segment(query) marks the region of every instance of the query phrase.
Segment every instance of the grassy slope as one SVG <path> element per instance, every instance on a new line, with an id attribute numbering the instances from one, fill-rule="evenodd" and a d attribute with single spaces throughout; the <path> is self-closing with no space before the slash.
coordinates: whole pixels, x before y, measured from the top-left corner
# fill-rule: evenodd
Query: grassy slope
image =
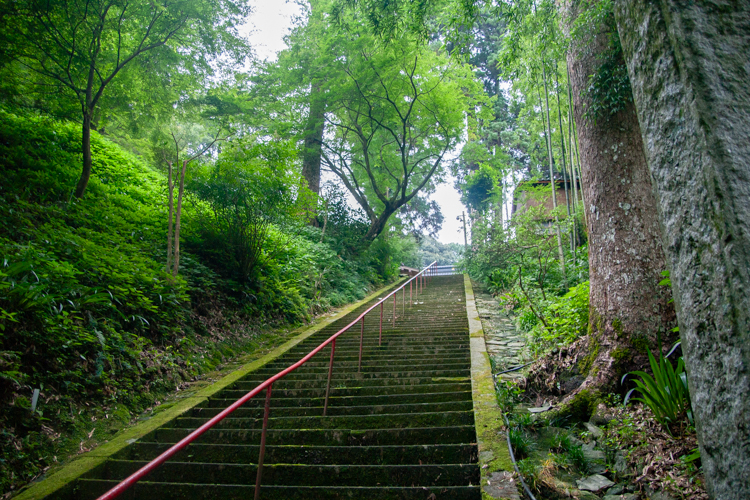
<path id="1" fill-rule="evenodd" d="M 14 489 L 40 473 L 57 458 L 82 446 L 92 427 L 98 427 L 95 438 L 108 427 L 91 423 L 112 417 L 122 423 L 169 391 L 231 357 L 266 342 L 258 326 L 300 319 L 299 312 L 289 317 L 283 313 L 284 304 L 304 304 L 298 287 L 287 297 L 264 291 L 278 306 L 248 303 L 233 293 L 222 278 L 186 253 L 180 279 L 171 279 L 163 270 L 166 225 L 164 177 L 96 133 L 92 139 L 94 171 L 86 196 L 80 201 L 69 197 L 80 169 L 80 131 L 76 125 L 0 111 L 0 374 L 0 494 Z M 333 304 L 365 294 L 361 279 L 343 290 L 328 286 Z M 330 250 L 302 238 L 287 253 L 296 249 L 326 257 Z M 29 411 L 32 388 L 42 388 L 38 411 Z"/>

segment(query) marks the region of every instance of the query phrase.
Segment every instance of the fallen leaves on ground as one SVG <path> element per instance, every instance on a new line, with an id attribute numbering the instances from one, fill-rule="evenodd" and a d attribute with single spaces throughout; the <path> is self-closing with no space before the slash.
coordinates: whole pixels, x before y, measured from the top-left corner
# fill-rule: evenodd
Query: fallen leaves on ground
<path id="1" fill-rule="evenodd" d="M 685 500 L 709 500 L 703 484 L 703 475 L 692 465 L 685 463 L 681 458 L 691 453 L 697 446 L 696 432 L 684 433 L 680 435 L 670 436 L 654 418 L 650 410 L 641 405 L 633 405 L 625 408 L 621 406 L 607 409 L 607 416 L 613 418 L 606 432 L 606 438 L 618 440 L 621 447 L 627 451 L 628 464 L 635 473 L 635 483 L 643 489 L 647 487 L 655 491 L 665 491 L 678 498 Z"/>

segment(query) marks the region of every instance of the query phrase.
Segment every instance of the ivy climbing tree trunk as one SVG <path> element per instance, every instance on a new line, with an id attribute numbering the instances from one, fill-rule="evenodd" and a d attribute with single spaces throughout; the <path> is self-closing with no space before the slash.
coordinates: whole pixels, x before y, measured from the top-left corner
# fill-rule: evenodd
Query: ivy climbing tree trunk
<path id="1" fill-rule="evenodd" d="M 603 60 L 610 58 L 610 63 L 624 64 L 617 51 L 612 51 L 608 29 L 605 23 L 593 39 L 573 42 L 568 57 L 575 118 L 579 140 L 583 190 L 585 194 L 589 243 L 590 295 L 590 321 L 586 355 L 579 364 L 584 380 L 580 387 L 569 395 L 569 399 L 584 390 L 615 389 L 621 375 L 636 366 L 647 364 L 645 357 L 647 347 L 655 347 L 656 333 L 661 331 L 665 344 L 674 321 L 674 310 L 670 302 L 669 288 L 658 285 L 662 278 L 660 273 L 666 268 L 656 207 L 634 106 L 629 95 L 620 101 L 620 107 L 601 111 L 602 103 L 594 103 L 589 76 L 598 72 Z M 568 29 L 579 13 L 577 3 L 565 2 L 565 22 Z"/>
<path id="2" fill-rule="evenodd" d="M 750 43 L 750 4 L 738 1 L 699 2 L 630 0 L 616 0 L 616 17 L 641 126 L 641 132 L 657 197 L 665 250 L 670 266 L 678 317 L 707 490 L 711 498 L 726 500 L 750 499 L 750 92 L 748 87 Z"/>

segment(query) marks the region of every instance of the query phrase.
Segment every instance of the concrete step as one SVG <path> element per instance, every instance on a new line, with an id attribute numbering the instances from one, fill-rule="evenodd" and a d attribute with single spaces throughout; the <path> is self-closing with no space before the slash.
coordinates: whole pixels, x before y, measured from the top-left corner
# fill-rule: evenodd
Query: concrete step
<path id="1" fill-rule="evenodd" d="M 441 383 L 433 382 L 429 384 L 411 385 L 386 385 L 343 388 L 331 387 L 331 396 L 353 396 L 386 395 L 414 394 L 440 392 L 452 392 L 472 389 L 470 379 L 462 382 L 447 382 Z M 324 397 L 326 390 L 325 384 L 320 384 L 319 388 L 303 388 L 297 389 L 281 387 L 277 390 L 273 390 L 274 397 Z M 245 395 L 248 391 L 227 389 L 221 392 L 220 397 L 236 400 Z M 260 394 L 258 398 L 265 398 L 264 394 Z"/>
<path id="2" fill-rule="evenodd" d="M 393 429 L 267 429 L 267 444 L 282 445 L 355 446 L 404 445 L 415 445 L 425 443 L 456 444 L 476 443 L 474 424 L 462 426 Z M 196 442 L 228 444 L 238 443 L 255 444 L 260 442 L 261 430 L 225 429 L 209 429 Z M 161 427 L 144 436 L 143 441 L 163 443 L 176 443 L 188 435 L 192 429 Z"/>
<path id="3" fill-rule="evenodd" d="M 334 366 L 336 370 L 333 378 L 339 380 L 362 380 L 384 378 L 436 377 L 461 377 L 470 376 L 470 369 L 463 364 L 458 366 L 454 369 L 446 369 L 442 366 L 438 367 L 429 367 L 423 370 L 416 370 L 412 367 L 402 369 L 386 371 L 370 371 L 365 368 L 358 373 L 356 365 L 345 367 L 336 362 Z M 290 373 L 282 380 L 298 380 L 327 379 L 329 367 L 325 366 L 316 371 L 308 371 L 304 372 L 296 371 Z M 230 387 L 244 389 L 251 383 L 257 383 L 263 381 L 276 373 L 255 373 L 242 379 Z"/>
<path id="4" fill-rule="evenodd" d="M 387 414 L 322 416 L 322 412 L 316 416 L 295 416 L 283 417 L 271 412 L 268 425 L 270 429 L 295 429 L 302 428 L 325 429 L 356 429 L 363 428 L 367 429 L 392 428 L 427 427 L 446 427 L 454 425 L 473 425 L 474 421 L 473 409 L 469 411 L 455 411 Z M 218 423 L 213 429 L 262 429 L 263 418 L 247 418 L 237 417 L 233 414 Z M 182 417 L 172 421 L 170 425 L 174 428 L 181 428 L 194 429 L 204 424 L 211 417 Z"/>
<path id="5" fill-rule="evenodd" d="M 265 456 L 266 463 L 286 464 L 337 464 L 348 465 L 389 464 L 393 465 L 404 464 L 462 464 L 477 463 L 477 447 L 471 444 L 441 444 L 437 445 L 421 444 L 413 445 L 358 446 L 300 446 L 286 445 L 266 447 Z M 194 443 L 176 454 L 173 461 L 182 462 L 257 464 L 259 445 L 229 444 L 208 444 Z M 151 460 L 166 450 L 171 444 L 140 441 L 116 454 L 113 458 L 123 460 Z"/>
<path id="6" fill-rule="evenodd" d="M 430 376 L 420 377 L 415 374 L 411 376 L 397 377 L 361 378 L 352 376 L 356 374 L 344 374 L 338 377 L 331 377 L 331 388 L 342 389 L 346 388 L 393 387 L 399 386 L 408 387 L 415 387 L 425 385 L 452 383 L 470 381 L 470 372 L 464 371 L 460 373 L 456 373 L 445 376 Z M 292 389 L 312 389 L 326 386 L 327 382 L 327 375 L 316 377 L 290 379 L 286 377 L 273 383 L 273 390 Z M 266 379 L 241 381 L 232 385 L 227 391 L 241 391 L 245 393 L 253 389 Z M 333 373 L 336 373 L 335 364 Z"/>
<path id="7" fill-rule="evenodd" d="M 362 500 L 423 500 L 434 494 L 436 500 L 481 500 L 481 490 L 479 486 L 436 486 L 392 487 L 388 486 L 372 487 L 310 486 L 288 486 L 272 485 L 261 488 L 261 499 L 266 500 L 345 500 L 355 499 Z M 156 499 L 163 500 L 247 500 L 253 498 L 255 486 L 230 484 L 199 485 L 187 483 L 161 483 L 142 481 L 117 499 L 130 500 Z M 81 479 L 74 498 L 96 498 L 116 485 L 118 481 L 112 481 L 97 479 Z"/>
<path id="8" fill-rule="evenodd" d="M 332 395 L 329 400 L 329 408 L 337 407 L 392 404 L 416 403 L 433 403 L 453 401 L 472 401 L 471 388 L 464 388 L 463 390 L 414 394 L 395 394 L 348 396 Z M 272 399 L 273 406 L 298 407 L 323 406 L 325 397 L 310 397 L 306 398 L 296 397 L 282 397 L 277 394 Z M 223 409 L 235 402 L 237 398 L 232 399 L 216 397 L 212 397 L 204 405 L 208 407 Z M 259 396 L 245 403 L 241 408 L 247 408 L 262 407 L 264 403 L 264 398 Z"/>
<path id="9" fill-rule="evenodd" d="M 327 485 L 376 487 L 380 485 L 397 486 L 409 486 L 413 484 L 430 484 L 434 486 L 448 486 L 459 484 L 479 484 L 479 470 L 477 464 L 466 464 L 380 465 L 327 465 L 278 464 L 263 466 L 263 485 L 280 485 L 323 486 Z M 149 481 L 175 483 L 255 485 L 258 466 L 250 464 L 204 463 L 168 461 L 150 475 Z M 144 461 L 110 460 L 86 474 L 92 478 L 110 480 L 122 480 L 146 464 Z"/>
<path id="10" fill-rule="evenodd" d="M 405 404 L 391 404 L 348 406 L 328 406 L 328 416 L 351 415 L 393 414 L 406 413 L 464 411 L 472 411 L 472 401 L 450 401 L 444 402 Z M 292 407 L 276 406 L 274 400 L 269 412 L 276 417 L 307 416 L 316 417 L 322 415 L 323 406 Z M 192 417 L 211 418 L 222 411 L 223 407 L 209 407 L 201 406 L 191 410 L 186 414 Z M 251 408 L 241 407 L 231 414 L 235 418 L 263 418 L 263 407 Z"/>

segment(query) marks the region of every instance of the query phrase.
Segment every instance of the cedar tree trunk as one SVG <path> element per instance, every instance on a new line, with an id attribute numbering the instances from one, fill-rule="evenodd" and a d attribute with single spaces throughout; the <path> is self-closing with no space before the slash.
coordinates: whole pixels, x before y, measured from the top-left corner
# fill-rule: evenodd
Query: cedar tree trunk
<path id="1" fill-rule="evenodd" d="M 674 321 L 674 307 L 668 303 L 671 295 L 667 287 L 658 285 L 666 266 L 656 205 L 642 144 L 638 120 L 632 99 L 616 114 L 603 113 L 595 117 L 585 115 L 592 105 L 585 91 L 589 86 L 589 76 L 597 72 L 604 53 L 609 50 L 609 33 L 602 31 L 593 40 L 575 42 L 567 54 L 580 150 L 582 182 L 586 203 L 589 244 L 590 291 L 590 316 L 587 355 L 579 365 L 584 381 L 574 394 L 584 390 L 617 389 L 621 375 L 637 366 L 647 365 L 646 350 L 656 346 L 656 334 L 660 331 L 665 344 Z M 566 22 L 568 27 L 578 14 L 576 6 L 567 5 Z"/>
<path id="2" fill-rule="evenodd" d="M 319 85 L 316 83 L 312 85 L 310 109 L 307 121 L 305 126 L 304 137 L 302 173 L 307 182 L 309 189 L 314 193 L 318 194 L 320 190 L 320 171 L 322 148 L 322 141 L 324 132 L 326 104 Z"/>
<path id="3" fill-rule="evenodd" d="M 658 204 L 665 250 L 670 266 L 676 306 L 707 489 L 711 498 L 726 500 L 750 499 L 750 84 L 750 3 L 739 1 L 719 0 L 711 2 L 616 0 L 616 16 Z"/>

